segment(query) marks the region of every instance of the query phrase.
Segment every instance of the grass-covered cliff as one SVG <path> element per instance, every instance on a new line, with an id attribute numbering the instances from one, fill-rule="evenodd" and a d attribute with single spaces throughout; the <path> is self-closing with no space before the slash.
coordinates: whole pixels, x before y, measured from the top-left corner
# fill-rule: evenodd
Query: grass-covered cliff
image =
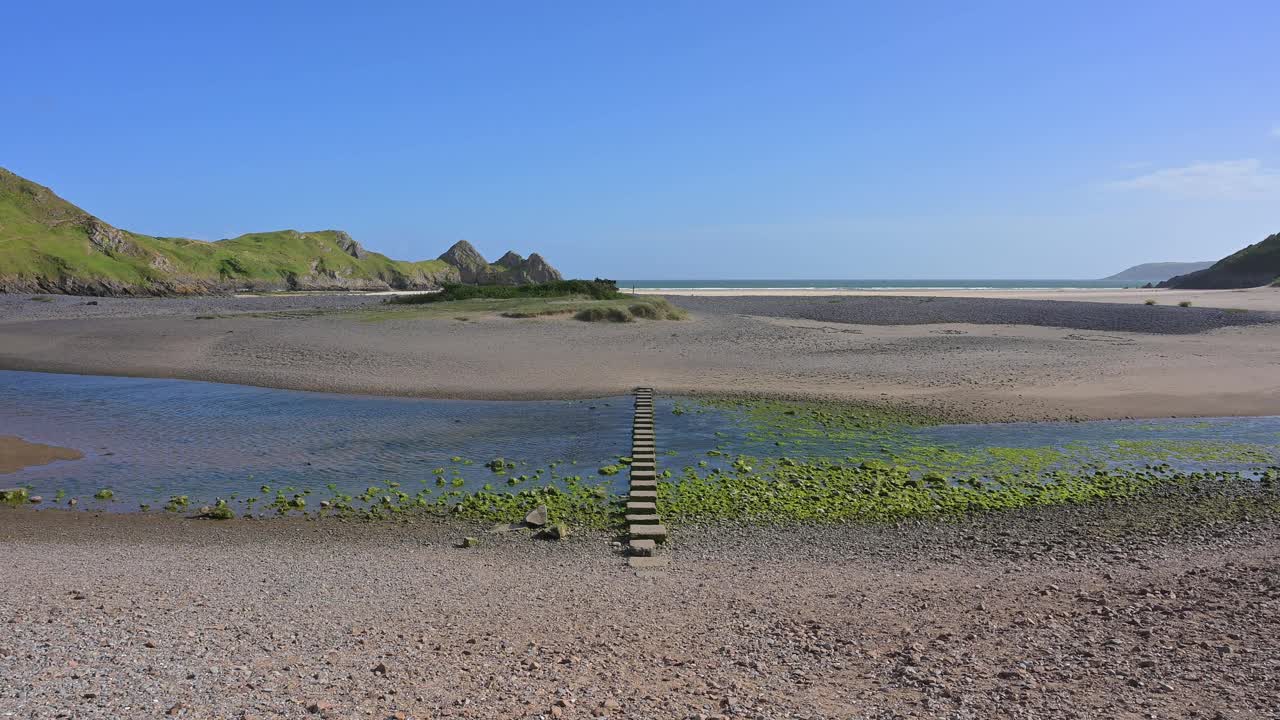
<path id="1" fill-rule="evenodd" d="M 1221 260 L 1206 269 L 1174 277 L 1158 286 L 1181 289 L 1231 289 L 1280 284 L 1280 233 L 1276 233 Z"/>
<path id="2" fill-rule="evenodd" d="M 560 275 L 536 254 L 524 261 L 512 252 L 503 257 L 511 266 L 494 265 L 492 271 L 466 278 L 464 269 L 449 261 L 452 255 L 480 255 L 463 240 L 439 259 L 416 262 L 398 261 L 363 248 L 345 232 L 334 230 L 304 232 L 289 230 L 250 234 L 214 242 L 143 235 L 115 228 L 56 195 L 52 190 L 0 168 L 0 292 L 32 292 L 101 295 L 149 295 L 213 293 L 240 290 L 352 290 L 431 289 L 454 282 L 511 283 L 539 282 L 559 279 Z"/>

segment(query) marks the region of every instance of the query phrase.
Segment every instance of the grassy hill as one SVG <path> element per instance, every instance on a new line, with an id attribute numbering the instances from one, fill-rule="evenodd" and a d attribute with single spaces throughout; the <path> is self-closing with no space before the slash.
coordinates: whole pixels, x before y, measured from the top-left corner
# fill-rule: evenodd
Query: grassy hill
<path id="1" fill-rule="evenodd" d="M 1280 284 L 1280 233 L 1276 233 L 1221 260 L 1206 269 L 1174 277 L 1158 286 L 1182 289 L 1231 289 Z"/>
<path id="2" fill-rule="evenodd" d="M 143 235 L 115 228 L 56 195 L 53 191 L 0 168 L 0 292 L 62 293 L 96 295 L 151 295 L 216 293 L 237 290 L 340 290 L 432 289 L 463 280 L 459 268 L 442 259 L 414 262 L 398 261 L 363 248 L 345 232 L 334 230 L 306 232 L 288 230 L 244 235 L 214 242 Z M 531 281 L 512 275 L 508 281 Z"/>

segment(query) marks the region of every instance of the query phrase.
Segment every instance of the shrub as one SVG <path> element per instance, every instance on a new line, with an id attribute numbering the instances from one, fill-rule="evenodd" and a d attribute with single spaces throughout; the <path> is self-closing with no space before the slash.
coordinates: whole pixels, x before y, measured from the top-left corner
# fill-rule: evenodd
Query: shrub
<path id="1" fill-rule="evenodd" d="M 620 308 L 610 308 L 592 307 L 581 310 L 574 315 L 575 319 L 586 322 L 598 322 L 602 321 L 615 322 L 631 322 L 635 319 L 626 309 Z"/>
<path id="2" fill-rule="evenodd" d="M 1156 300 L 1152 299 L 1149 299 L 1145 300 L 1144 304 L 1149 306 L 1153 306 L 1157 304 Z"/>
<path id="3" fill-rule="evenodd" d="M 1185 300 L 1178 303 L 1178 306 L 1181 307 L 1187 308 L 1192 306 L 1192 302 L 1187 300 Z"/>
<path id="4" fill-rule="evenodd" d="M 654 320 L 659 319 L 659 312 L 653 305 L 645 303 L 637 303 L 632 305 L 628 308 L 630 312 L 634 317 Z"/>

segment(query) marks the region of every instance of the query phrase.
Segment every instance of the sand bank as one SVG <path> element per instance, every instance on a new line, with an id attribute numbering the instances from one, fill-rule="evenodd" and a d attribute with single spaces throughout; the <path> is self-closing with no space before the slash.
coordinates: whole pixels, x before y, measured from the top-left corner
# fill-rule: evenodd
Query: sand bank
<path id="1" fill-rule="evenodd" d="M 73 449 L 28 442 L 16 436 L 0 436 L 0 474 L 11 473 L 27 467 L 42 465 L 61 460 L 75 460 L 83 458 L 83 453 Z"/>
<path id="2" fill-rule="evenodd" d="M 1280 311 L 1280 288 L 1258 288 L 1235 290 L 1194 290 L 1087 288 L 1015 290 L 989 289 L 874 289 L 860 290 L 838 289 L 638 289 L 634 293 L 698 297 L 911 297 L 978 298 L 1017 300 L 1042 300 L 1137 304 L 1145 304 L 1148 299 L 1163 305 L 1177 305 L 1182 302 L 1190 302 L 1197 307 L 1229 308 L 1247 310 Z"/>
<path id="3" fill-rule="evenodd" d="M 179 300 L 118 300 L 105 307 L 79 303 L 12 303 L 9 308 L 47 319 L 29 320 L 16 312 L 0 325 L 0 369 L 184 378 L 307 390 L 446 398 L 501 399 L 575 398 L 622 394 L 637 386 L 654 386 L 664 393 L 723 393 L 907 403 L 991 420 L 1280 414 L 1280 315 L 1177 307 L 965 298 L 677 298 L 692 314 L 688 321 L 585 323 L 566 318 L 514 319 L 476 315 L 464 321 L 403 307 L 389 313 L 369 299 L 315 298 L 313 309 L 291 296 L 274 312 L 269 298 L 244 299 L 254 312 L 235 313 L 237 299 Z M 85 318 L 84 311 L 110 313 Z"/>

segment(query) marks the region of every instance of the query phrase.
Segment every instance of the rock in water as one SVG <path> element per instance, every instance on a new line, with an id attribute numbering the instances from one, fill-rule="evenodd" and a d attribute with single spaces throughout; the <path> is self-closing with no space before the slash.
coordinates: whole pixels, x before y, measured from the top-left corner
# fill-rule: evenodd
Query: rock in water
<path id="1" fill-rule="evenodd" d="M 531 527 L 541 527 L 546 525 L 549 519 L 549 514 L 548 509 L 545 505 L 541 505 L 528 513 L 525 518 L 525 523 Z"/>

